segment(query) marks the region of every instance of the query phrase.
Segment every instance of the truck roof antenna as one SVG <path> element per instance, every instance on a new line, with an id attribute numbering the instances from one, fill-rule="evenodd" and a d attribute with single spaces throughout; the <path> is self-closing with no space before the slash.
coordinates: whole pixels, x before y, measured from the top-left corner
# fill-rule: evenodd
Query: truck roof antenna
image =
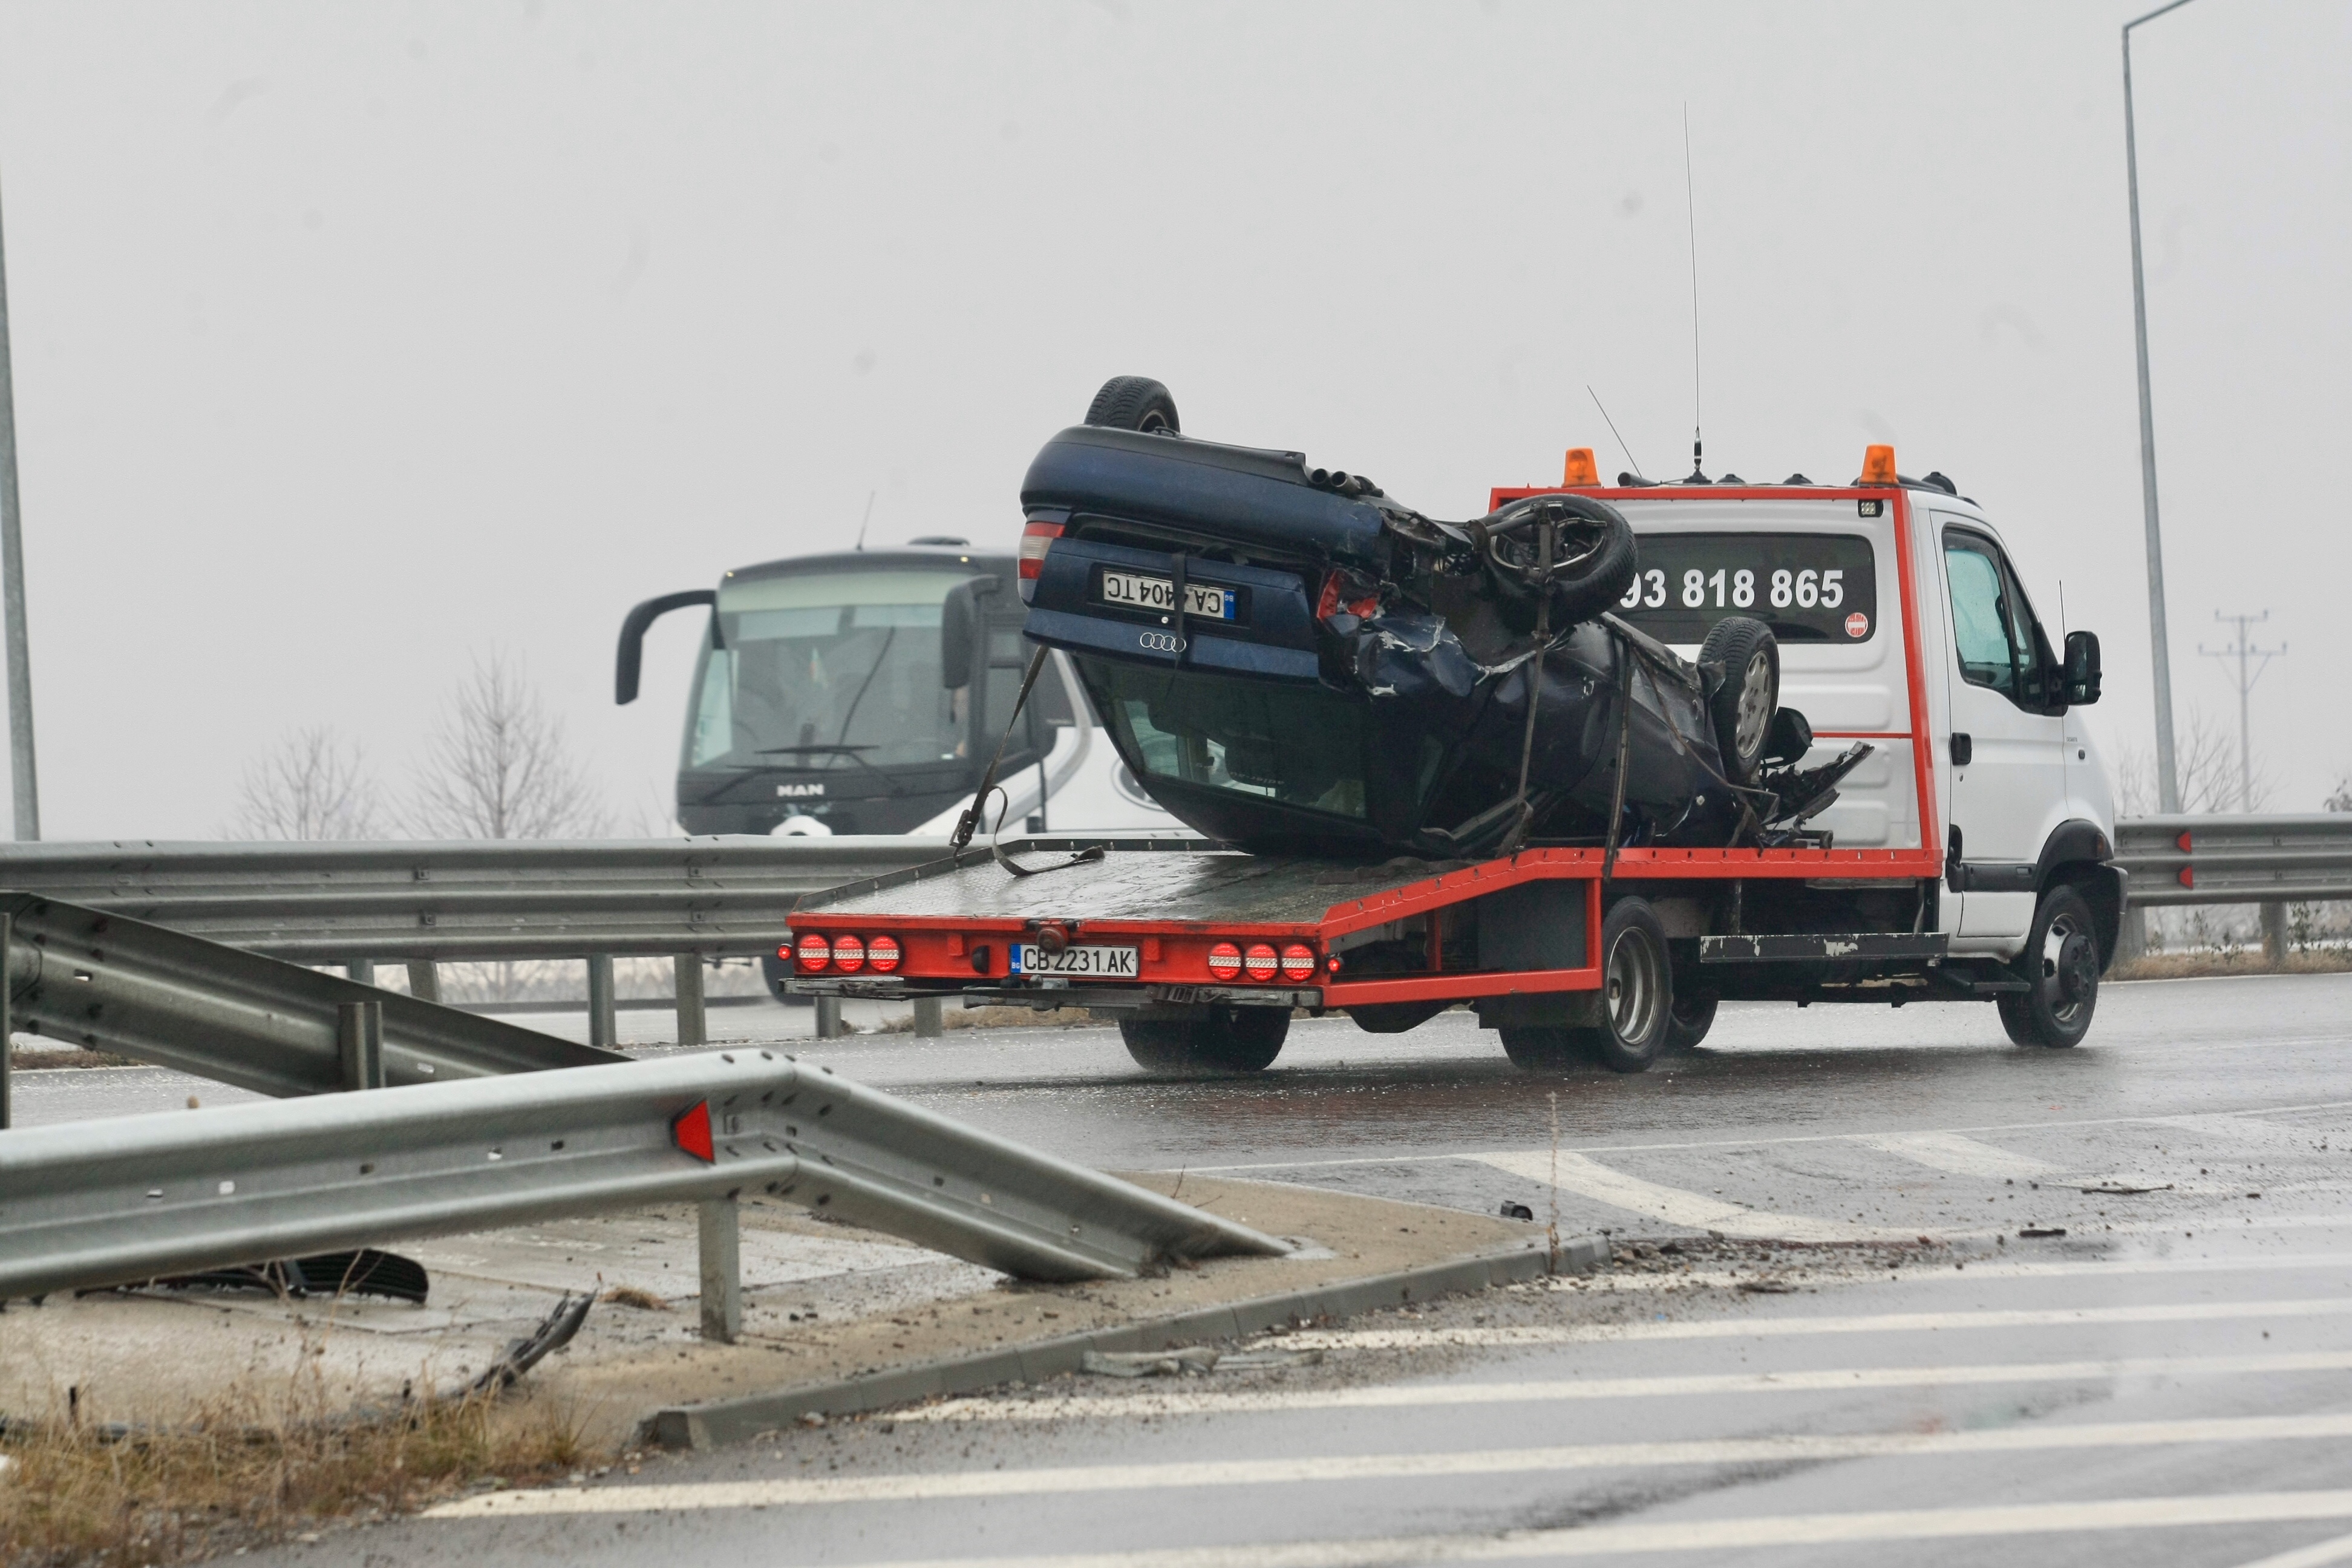
<path id="1" fill-rule="evenodd" d="M 869 489 L 869 496 L 855 546 L 856 552 L 862 552 L 866 533 L 877 491 Z"/>
<path id="2" fill-rule="evenodd" d="M 1688 229 L 1693 305 L 1694 406 L 1694 468 L 1688 482 L 1707 483 L 1703 472 L 1700 410 L 1700 333 L 1698 279 L 1696 250 L 1695 204 L 1692 174 L 1691 146 L 1687 100 L 1684 106 L 1684 121 L 1685 162 L 1686 221 Z"/>
<path id="3" fill-rule="evenodd" d="M 1619 441 L 1621 451 L 1625 456 L 1636 477 L 1645 479 L 1638 461 L 1633 458 L 1627 446 L 1590 384 L 1588 384 L 1588 394 L 1591 397 L 1614 437 Z"/>

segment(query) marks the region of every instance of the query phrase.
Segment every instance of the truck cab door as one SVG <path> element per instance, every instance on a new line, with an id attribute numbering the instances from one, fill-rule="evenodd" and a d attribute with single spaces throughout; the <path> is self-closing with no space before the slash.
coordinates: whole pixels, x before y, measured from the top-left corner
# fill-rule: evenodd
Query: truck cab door
<path id="1" fill-rule="evenodd" d="M 2063 676 L 2011 568 L 1991 536 L 1954 520 L 1938 518 L 1953 650 L 1946 669 L 1951 721 L 1949 813 L 1959 852 L 1947 869 L 1947 889 L 1963 900 L 1958 934 L 1966 937 L 2022 937 L 2030 927 L 2037 898 L 2034 872 L 2053 811 L 2065 797 Z"/>

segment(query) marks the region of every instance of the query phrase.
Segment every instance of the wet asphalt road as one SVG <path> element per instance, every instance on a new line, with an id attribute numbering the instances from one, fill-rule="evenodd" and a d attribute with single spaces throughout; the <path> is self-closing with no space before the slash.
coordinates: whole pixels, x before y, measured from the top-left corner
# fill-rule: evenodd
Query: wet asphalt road
<path id="1" fill-rule="evenodd" d="M 1643 1076 L 1522 1077 L 1458 1014 L 1404 1037 L 1368 1037 L 1336 1020 L 1298 1026 L 1277 1069 L 1252 1081 L 1177 1084 L 1136 1073 L 1102 1029 L 860 1037 L 820 1047 L 836 1068 L 992 1129 L 1101 1166 L 1210 1169 L 1488 1210 L 1507 1197 L 1633 1247 L 1713 1232 L 1730 1239 L 1641 1264 L 1612 1290 L 1525 1289 L 1349 1328 L 1326 1342 L 1329 1363 L 1294 1373 L 1220 1374 L 1168 1394 L 1087 1380 L 1096 1405 L 1058 1414 L 982 1404 L 967 1418 L 847 1422 L 716 1454 L 646 1460 L 639 1472 L 279 1549 L 267 1562 L 848 1563 L 1055 1560 L 1160 1568 L 1510 1558 L 1777 1563 L 2138 1563 L 2299 1568 L 2352 1556 L 2352 975 L 2141 984 L 2107 989 L 2089 1045 L 2067 1053 L 2011 1047 L 1989 1007 L 1726 1008 L 1706 1049 Z M 27 1077 L 27 1120 L 180 1103 L 189 1081 L 133 1069 Z"/>

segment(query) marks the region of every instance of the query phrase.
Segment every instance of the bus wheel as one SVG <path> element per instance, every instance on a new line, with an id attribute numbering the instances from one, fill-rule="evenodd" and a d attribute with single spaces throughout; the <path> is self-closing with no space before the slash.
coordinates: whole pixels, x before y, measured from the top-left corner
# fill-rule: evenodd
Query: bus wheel
<path id="1" fill-rule="evenodd" d="M 1665 1048 L 1666 1054 L 1676 1054 L 1696 1048 L 1708 1034 L 1717 1010 L 1717 998 L 1710 994 L 1687 992 L 1676 986 L 1669 1007 Z"/>
<path id="2" fill-rule="evenodd" d="M 1601 943 L 1603 1024 L 1574 1030 L 1587 1051 L 1612 1070 L 1629 1074 L 1645 1070 L 1666 1048 L 1674 1005 L 1669 952 L 1663 926 L 1647 900 L 1628 897 L 1612 906 L 1604 921 Z"/>
<path id="3" fill-rule="evenodd" d="M 1198 1076 L 1261 1071 L 1276 1060 L 1291 1021 L 1287 1008 L 1220 1005 L 1120 1018 L 1121 1037 L 1134 1061 L 1148 1070 Z"/>
<path id="4" fill-rule="evenodd" d="M 2027 992 L 1999 994 L 1997 1007 L 2008 1037 L 2018 1045 L 2067 1048 L 2086 1036 L 2095 1005 L 2101 964 L 2092 910 L 2078 890 L 2063 883 L 2044 893 L 2014 972 L 2032 987 Z"/>

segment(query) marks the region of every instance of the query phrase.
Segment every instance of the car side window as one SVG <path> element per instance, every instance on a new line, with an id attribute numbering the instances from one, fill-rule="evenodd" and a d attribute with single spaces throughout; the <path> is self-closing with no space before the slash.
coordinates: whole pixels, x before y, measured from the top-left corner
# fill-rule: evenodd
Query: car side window
<path id="1" fill-rule="evenodd" d="M 1986 542 L 1953 530 L 1945 534 L 1945 557 L 1959 669 L 1965 681 L 2000 691 L 2015 701 L 2019 694 L 2019 672 L 2011 634 L 2014 619 L 2000 566 Z"/>

